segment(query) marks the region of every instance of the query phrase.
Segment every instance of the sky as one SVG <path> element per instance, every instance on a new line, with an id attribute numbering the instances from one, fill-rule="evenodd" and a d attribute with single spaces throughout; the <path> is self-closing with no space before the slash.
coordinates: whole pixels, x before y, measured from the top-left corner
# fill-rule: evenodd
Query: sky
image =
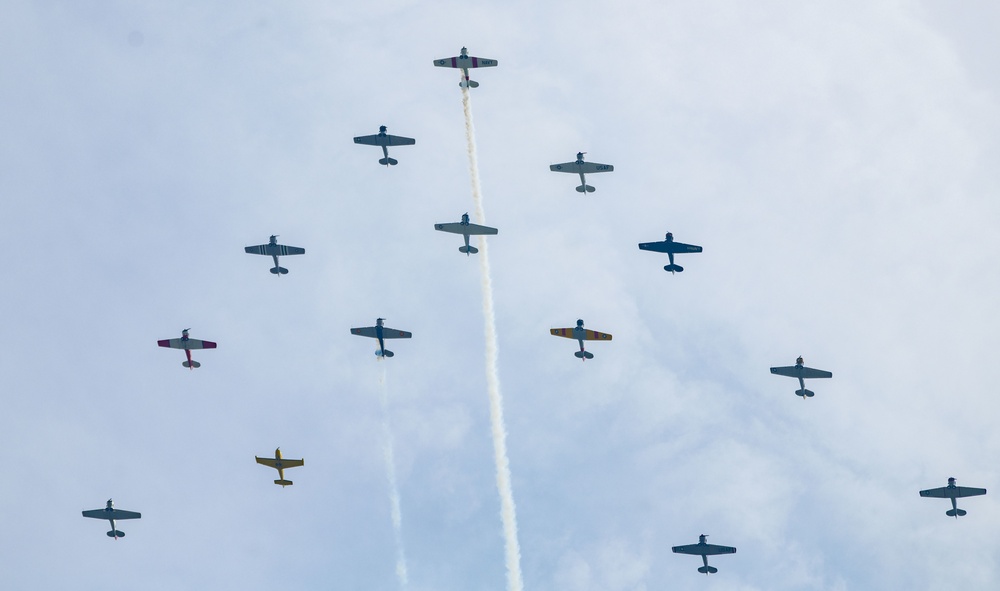
<path id="1" fill-rule="evenodd" d="M 1000 582 L 997 402 L 992 383 L 997 337 L 1000 92 L 995 4 L 875 0 L 871 2 L 453 2 L 80 2 L 11 0 L 0 8 L 0 227 L 8 247 L 0 304 L 6 312 L 0 358 L 2 380 L 0 581 L 8 589 L 351 589 L 371 591 L 500 591 L 508 588 L 488 403 L 480 264 L 456 251 L 462 238 L 432 230 L 474 209 L 458 72 L 431 65 L 463 47 L 500 65 L 473 73 L 482 86 L 471 92 L 485 221 L 500 231 L 488 241 L 498 340 L 498 371 L 526 591 L 801 590 L 996 588 Z M 381 317 L 414 338 L 392 343 L 395 358 L 377 362 L 374 343 L 348 333 Z M 991 493 L 959 502 L 969 515 L 949 520 L 947 500 L 919 498 L 918 490 L 946 485 L 948 476 Z M 587 178 L 597 192 L 578 195 L 577 178 L 547 169 L 582 152 L 616 170 Z M 835 376 L 807 384 L 817 395 L 803 402 L 794 381 L 768 372 L 799 357 Z M 669 547 L 696 542 L 700 533 L 739 552 L 710 559 L 718 574 L 699 575 L 700 558 L 672 554 Z M 548 335 L 579 320 L 615 339 L 590 345 L 594 360 L 574 359 L 575 343 Z M 681 274 L 664 273 L 665 256 L 637 250 L 668 232 L 705 252 L 678 256 Z M 274 278 L 270 260 L 242 252 L 273 234 L 307 254 L 281 259 L 290 274 Z M 190 326 L 192 337 L 219 342 L 218 350 L 194 352 L 199 370 L 182 369 L 183 353 L 155 346 Z M 399 166 L 379 167 L 380 150 L 351 142 L 383 126 L 417 143 L 389 150 Z M 143 518 L 117 524 L 127 537 L 109 540 L 106 524 L 80 516 L 109 499 Z M 408 579 L 401 583 L 384 447 L 390 436 Z M 252 461 L 278 448 L 306 464 L 286 473 L 293 487 L 274 486 L 275 472 Z"/>

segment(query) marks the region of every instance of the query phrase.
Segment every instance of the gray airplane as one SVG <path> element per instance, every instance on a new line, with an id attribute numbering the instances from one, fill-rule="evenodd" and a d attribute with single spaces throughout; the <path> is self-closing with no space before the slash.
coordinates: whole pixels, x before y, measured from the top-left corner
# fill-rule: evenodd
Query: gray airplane
<path id="1" fill-rule="evenodd" d="M 581 185 L 576 187 L 576 191 L 582 193 L 591 193 L 596 191 L 595 187 L 586 184 L 585 178 L 585 174 L 592 173 L 610 172 L 614 170 L 613 165 L 590 162 L 585 162 L 583 157 L 586 152 L 578 152 L 577 161 L 550 165 L 550 171 L 579 174 L 581 179 Z"/>
<path id="2" fill-rule="evenodd" d="M 832 378 L 832 372 L 806 367 L 803 364 L 803 359 L 800 355 L 796 361 L 796 365 L 792 366 L 775 367 L 769 368 L 772 374 L 790 377 L 798 378 L 801 388 L 794 393 L 799 396 L 804 400 L 808 397 L 813 397 L 814 393 L 804 387 L 804 379 L 827 378 Z"/>
<path id="3" fill-rule="evenodd" d="M 956 478 L 949 477 L 947 486 L 938 488 L 918 491 L 921 497 L 940 498 L 950 498 L 953 509 L 946 511 L 946 515 L 955 517 L 956 519 L 967 514 L 966 510 L 958 509 L 956 498 L 985 495 L 987 491 L 982 488 L 962 487 L 956 486 Z"/>
<path id="4" fill-rule="evenodd" d="M 137 519 L 141 518 L 141 514 L 137 512 L 127 511 L 113 508 L 113 499 L 108 499 L 105 509 L 89 510 L 85 510 L 81 512 L 84 517 L 109 520 L 111 529 L 106 535 L 116 539 L 125 536 L 124 532 L 116 529 L 115 520 Z"/>
<path id="5" fill-rule="evenodd" d="M 459 247 L 459 251 L 468 255 L 478 253 L 478 249 L 469 245 L 470 235 L 494 235 L 498 234 L 498 229 L 474 224 L 470 224 L 468 212 L 462 215 L 462 222 L 435 224 L 434 226 L 435 230 L 457 234 L 461 234 L 464 236 L 465 246 Z"/>
<path id="6" fill-rule="evenodd" d="M 707 535 L 703 534 L 699 536 L 699 543 L 687 545 L 672 547 L 672 552 L 693 555 L 700 555 L 703 560 L 703 566 L 698 568 L 698 571 L 707 575 L 718 572 L 717 568 L 708 565 L 707 556 L 712 555 L 729 554 L 736 553 L 737 549 L 732 547 L 710 544 L 707 543 Z"/>
<path id="7" fill-rule="evenodd" d="M 251 246 L 245 247 L 245 253 L 252 254 L 272 256 L 274 263 L 274 267 L 270 269 L 270 273 L 280 276 L 288 273 L 288 269 L 281 267 L 278 263 L 278 256 L 300 255 L 306 253 L 303 248 L 277 244 L 277 235 L 271 235 L 269 239 L 269 243 L 264 245 Z"/>
<path id="8" fill-rule="evenodd" d="M 415 139 L 406 137 L 390 135 L 386 133 L 387 127 L 383 124 L 379 129 L 379 133 L 376 135 L 353 137 L 356 144 L 372 145 L 381 147 L 385 156 L 379 160 L 379 164 L 387 166 L 398 164 L 398 161 L 388 156 L 387 146 L 415 145 Z"/>
<path id="9" fill-rule="evenodd" d="M 679 272 L 683 272 L 684 268 L 679 265 L 674 264 L 674 253 L 699 253 L 703 250 L 701 246 L 686 244 L 674 241 L 672 233 L 667 232 L 664 241 L 656 242 L 642 243 L 638 244 L 639 250 L 644 250 L 663 253 L 668 253 L 670 265 L 664 266 L 664 270 L 672 273 Z"/>
<path id="10" fill-rule="evenodd" d="M 380 358 L 387 357 L 393 357 L 394 353 L 386 349 L 384 345 L 384 339 L 412 338 L 412 333 L 404 331 L 384 327 L 384 318 L 378 318 L 376 326 L 372 327 L 354 328 L 351 329 L 351 334 L 378 339 L 379 348 L 374 353 Z"/>
<path id="11" fill-rule="evenodd" d="M 469 69 L 484 67 L 497 67 L 498 61 L 493 59 L 481 58 L 468 55 L 467 47 L 462 47 L 459 56 L 434 60 L 434 65 L 438 67 L 444 67 L 461 69 L 463 72 L 463 79 L 459 85 L 462 88 L 475 88 L 479 86 L 479 83 L 470 79 L 469 74 Z"/>

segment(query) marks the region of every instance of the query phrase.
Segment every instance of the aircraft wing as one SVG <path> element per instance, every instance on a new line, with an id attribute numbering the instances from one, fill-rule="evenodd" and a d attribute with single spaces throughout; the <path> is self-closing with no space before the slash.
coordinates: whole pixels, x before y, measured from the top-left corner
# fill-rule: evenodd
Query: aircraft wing
<path id="1" fill-rule="evenodd" d="M 790 377 L 801 377 L 806 379 L 827 378 L 832 378 L 832 372 L 807 367 L 793 366 L 784 366 L 782 367 L 775 367 L 769 368 L 772 374 L 780 375 Z"/>
<path id="2" fill-rule="evenodd" d="M 190 338 L 186 341 L 180 338 L 173 338 L 175 339 L 157 340 L 158 346 L 179 349 L 212 349 L 217 348 L 217 343 L 214 342 Z"/>
<path id="3" fill-rule="evenodd" d="M 217 348 L 217 343 L 214 342 L 190 338 L 185 341 L 180 338 L 173 338 L 175 339 L 159 340 L 158 345 L 162 347 L 166 347 L 178 349 L 212 349 Z"/>
<path id="4" fill-rule="evenodd" d="M 245 252 L 249 254 L 268 255 L 273 255 L 269 250 L 269 247 L 276 252 L 272 252 L 278 256 L 284 256 L 304 254 L 306 249 L 296 247 L 281 245 L 258 245 L 245 247 Z"/>
<path id="5" fill-rule="evenodd" d="M 702 544 L 694 544 L 672 547 L 673 553 L 678 553 L 696 555 L 715 555 L 736 553 L 736 548 L 712 544 Z"/>
<path id="6" fill-rule="evenodd" d="M 382 143 L 383 138 L 388 136 L 370 135 L 367 136 L 359 136 L 353 138 L 355 143 L 357 144 L 372 145 L 374 146 L 389 145 Z"/>
<path id="7" fill-rule="evenodd" d="M 377 338 L 376 327 L 365 327 L 361 328 L 351 328 L 351 334 L 372 338 Z"/>
<path id="8" fill-rule="evenodd" d="M 682 253 L 686 252 L 693 253 L 698 253 L 703 251 L 701 246 L 687 244 L 678 242 L 668 241 L 660 241 L 658 242 L 642 243 L 638 244 L 639 249 L 644 250 L 665 253 Z"/>
<path id="9" fill-rule="evenodd" d="M 832 378 L 832 372 L 817 369 L 806 367 L 801 367 L 801 377 L 808 379 L 823 378 Z"/>
<path id="10" fill-rule="evenodd" d="M 383 327 L 383 339 L 393 339 L 410 338 L 412 337 L 412 333 L 405 331 Z"/>
<path id="11" fill-rule="evenodd" d="M 614 171 L 613 165 L 590 162 L 585 162 L 579 165 L 576 161 L 550 165 L 550 171 L 573 173 L 583 173 L 587 174 Z"/>
<path id="12" fill-rule="evenodd" d="M 583 164 L 577 165 L 578 171 L 589 174 L 591 173 L 610 172 L 614 170 L 613 165 L 596 163 L 594 162 L 584 162 Z"/>
<path id="13" fill-rule="evenodd" d="M 780 367 L 775 367 L 769 368 L 772 374 L 790 377 L 798 377 L 798 370 L 797 366 L 784 366 Z"/>
<path id="14" fill-rule="evenodd" d="M 977 496 L 986 494 L 986 489 L 969 487 L 942 487 L 933 489 L 923 490 L 918 493 L 923 497 L 946 498 L 959 498 L 973 496 Z"/>
<path id="15" fill-rule="evenodd" d="M 387 135 L 371 135 L 355 137 L 353 142 L 360 144 L 379 146 L 388 146 L 411 145 L 415 144 L 415 139 L 401 136 Z"/>
<path id="16" fill-rule="evenodd" d="M 116 509 L 106 510 L 108 509 L 99 509 L 95 510 L 81 511 L 84 517 L 103 519 L 112 519 L 117 520 L 136 519 L 141 518 L 141 513 Z"/>
<path id="17" fill-rule="evenodd" d="M 481 58 L 470 56 L 464 59 L 459 56 L 445 58 L 434 60 L 434 65 L 438 67 L 463 68 L 494 67 L 498 65 L 498 61 L 493 59 Z"/>
<path id="18" fill-rule="evenodd" d="M 603 333 L 596 331 L 585 329 L 585 335 L 584 340 L 612 340 L 612 334 Z"/>
<path id="19" fill-rule="evenodd" d="M 591 330 L 585 328 L 583 340 L 612 340 L 612 335 Z M 550 334 L 554 336 L 558 336 L 566 338 L 575 339 L 579 338 L 574 334 L 575 328 L 558 328 L 554 329 L 550 329 Z"/>
<path id="20" fill-rule="evenodd" d="M 441 231 L 458 234 L 481 235 L 497 235 L 498 229 L 474 224 L 464 225 L 460 223 L 456 222 L 454 223 L 435 224 L 435 229 Z"/>
<path id="21" fill-rule="evenodd" d="M 281 461 L 281 468 L 287 468 L 303 466 L 305 461 L 302 459 L 283 459 Z M 256 462 L 260 464 L 274 468 L 278 468 L 276 459 L 272 458 L 263 458 L 255 456 Z"/>
<path id="22" fill-rule="evenodd" d="M 383 137 L 385 137 L 387 141 L 386 145 L 390 146 L 411 145 L 415 145 L 415 139 L 401 136 L 387 135 Z"/>

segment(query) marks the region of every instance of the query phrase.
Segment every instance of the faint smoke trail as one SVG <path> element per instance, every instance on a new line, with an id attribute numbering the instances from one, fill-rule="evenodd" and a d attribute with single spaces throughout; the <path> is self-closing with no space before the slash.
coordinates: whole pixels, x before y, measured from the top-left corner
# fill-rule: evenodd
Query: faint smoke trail
<path id="1" fill-rule="evenodd" d="M 397 552 L 396 574 L 399 580 L 401 589 L 406 589 L 408 585 L 408 574 L 405 553 L 402 536 L 402 524 L 399 493 L 396 479 L 393 446 L 394 444 L 389 422 L 387 386 L 385 365 L 382 365 L 379 381 L 380 389 L 380 403 L 382 412 L 383 450 L 387 480 L 389 485 L 389 495 L 391 507 L 391 515 Z"/>
<path id="2" fill-rule="evenodd" d="M 516 511 L 513 497 L 509 464 L 506 446 L 506 433 L 503 415 L 503 403 L 498 372 L 498 349 L 490 266 L 486 238 L 480 234 L 478 241 L 486 343 L 485 350 L 487 383 L 490 406 L 491 426 L 495 455 L 497 485 L 501 503 L 501 515 L 504 532 L 508 591 L 523 591 L 523 583 L 520 565 L 520 553 L 517 531 Z M 485 218 L 480 185 L 470 93 L 468 88 L 462 88 L 462 98 L 476 224 L 485 224 Z"/>

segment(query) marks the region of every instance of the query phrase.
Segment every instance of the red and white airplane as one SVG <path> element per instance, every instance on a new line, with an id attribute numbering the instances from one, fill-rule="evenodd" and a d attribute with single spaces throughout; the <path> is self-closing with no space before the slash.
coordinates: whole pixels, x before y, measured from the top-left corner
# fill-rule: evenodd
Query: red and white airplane
<path id="1" fill-rule="evenodd" d="M 461 88 L 475 88 L 479 86 L 479 83 L 470 79 L 469 72 L 469 68 L 490 67 L 494 67 L 498 65 L 498 60 L 480 58 L 468 55 L 467 48 L 463 47 L 459 56 L 434 60 L 434 65 L 440 67 L 446 67 L 463 69 L 464 79 L 460 84 Z"/>
<path id="2" fill-rule="evenodd" d="M 183 367 L 193 369 L 202 366 L 199 362 L 193 360 L 191 356 L 191 350 L 198 349 L 213 349 L 217 348 L 217 343 L 209 341 L 189 338 L 189 329 L 183 329 L 181 338 L 158 340 L 157 342 L 160 347 L 164 347 L 184 350 L 187 357 L 186 361 L 182 362 Z"/>

